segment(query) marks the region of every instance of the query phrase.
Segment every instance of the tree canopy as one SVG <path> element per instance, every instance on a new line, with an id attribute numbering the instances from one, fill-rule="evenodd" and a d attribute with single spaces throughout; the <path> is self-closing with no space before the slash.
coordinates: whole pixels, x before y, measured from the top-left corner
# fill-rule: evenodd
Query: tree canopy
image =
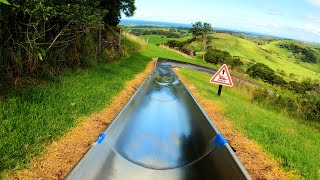
<path id="1" fill-rule="evenodd" d="M 104 21 L 106 25 L 115 26 L 119 24 L 121 17 L 121 13 L 125 14 L 127 17 L 132 16 L 133 16 L 136 9 L 135 4 L 135 0 L 101 0 L 101 7 L 107 10 L 109 13 L 104 16 Z"/>
<path id="2" fill-rule="evenodd" d="M 191 27 L 190 31 L 193 35 L 195 39 L 197 39 L 203 43 L 203 53 L 202 58 L 204 62 L 205 60 L 205 54 L 207 47 L 208 40 L 207 37 L 208 33 L 213 30 L 210 23 L 203 22 L 205 23 L 199 22 L 194 22 L 196 23 L 192 24 L 192 29 Z"/>
<path id="3" fill-rule="evenodd" d="M 212 31 L 212 28 L 210 23 L 203 22 L 205 23 L 199 22 L 194 22 L 196 23 L 192 24 L 192 29 L 191 27 L 190 31 L 193 35 L 193 36 L 197 38 L 202 37 L 200 38 L 205 38 L 210 31 Z"/>

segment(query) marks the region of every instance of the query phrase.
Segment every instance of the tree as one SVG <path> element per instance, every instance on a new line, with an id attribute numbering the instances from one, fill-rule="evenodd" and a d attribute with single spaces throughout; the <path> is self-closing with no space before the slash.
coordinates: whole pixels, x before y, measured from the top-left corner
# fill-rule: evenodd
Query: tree
<path id="1" fill-rule="evenodd" d="M 257 78 L 259 78 L 268 83 L 272 84 L 283 85 L 287 84 L 285 80 L 280 76 L 275 74 L 275 71 L 266 65 L 261 63 L 257 63 L 255 64 L 249 68 L 248 67 L 247 73 L 250 77 Z"/>
<path id="2" fill-rule="evenodd" d="M 220 50 L 218 49 L 210 49 L 212 48 L 208 49 L 206 53 L 205 54 L 205 58 L 206 62 L 208 62 L 214 64 L 220 64 L 230 62 L 232 61 L 232 57 L 229 52 Z"/>
<path id="3" fill-rule="evenodd" d="M 190 30 L 191 33 L 193 34 L 194 38 L 199 39 L 197 40 L 202 41 L 203 45 L 203 53 L 202 58 L 204 62 L 205 60 L 205 54 L 207 47 L 208 40 L 207 36 L 210 31 L 212 31 L 212 28 L 210 23 L 204 22 L 205 23 L 199 22 L 195 22 L 197 23 L 192 24 L 192 28 Z"/>
<path id="4" fill-rule="evenodd" d="M 135 4 L 135 0 L 100 0 L 100 4 L 102 8 L 108 11 L 109 13 L 104 16 L 104 23 L 107 25 L 112 26 L 116 26 L 119 24 L 121 17 L 121 13 L 123 13 L 128 17 L 133 16 L 136 9 Z"/>

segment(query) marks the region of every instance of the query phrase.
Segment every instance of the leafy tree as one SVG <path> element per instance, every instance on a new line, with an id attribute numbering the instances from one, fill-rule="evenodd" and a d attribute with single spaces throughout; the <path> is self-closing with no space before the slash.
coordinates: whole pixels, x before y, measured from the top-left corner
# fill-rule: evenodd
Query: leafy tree
<path id="1" fill-rule="evenodd" d="M 112 26 L 116 26 L 119 24 L 121 17 L 121 13 L 124 13 L 127 17 L 132 16 L 133 16 L 136 9 L 135 4 L 135 0 L 100 0 L 100 6 L 108 11 L 109 13 L 104 16 L 104 21 L 106 25 Z"/>
<path id="2" fill-rule="evenodd" d="M 116 26 L 120 20 L 121 12 L 130 17 L 135 12 L 134 0 L 121 0 L 119 1 L 111 0 L 29 0 L 0 0 L 0 74 L 3 74 L 0 78 L 1 83 L 4 76 L 8 79 L 12 80 L 26 76 L 34 76 L 38 74 L 42 76 L 47 73 L 51 75 L 59 71 L 61 66 L 80 66 L 86 63 L 81 54 L 85 52 L 84 48 L 90 48 L 83 43 L 87 37 L 91 36 L 91 42 L 97 39 L 99 34 L 106 39 L 103 44 L 118 44 L 114 39 L 115 34 L 112 27 L 106 30 L 103 28 L 107 25 Z M 100 34 L 98 30 L 103 30 Z"/>
<path id="3" fill-rule="evenodd" d="M 280 76 L 275 74 L 275 71 L 266 65 L 261 63 L 256 63 L 247 70 L 247 74 L 251 77 L 255 78 L 259 78 L 266 82 L 271 84 L 284 85 L 286 84 L 286 81 Z"/>
<path id="4" fill-rule="evenodd" d="M 220 50 L 218 49 L 208 49 L 205 56 L 205 61 L 213 64 L 220 64 L 224 63 L 229 62 L 232 60 L 232 57 L 229 52 Z"/>
<path id="5" fill-rule="evenodd" d="M 242 61 L 241 61 L 239 57 L 236 57 L 232 58 L 232 60 L 228 62 L 225 62 L 232 67 L 239 67 L 244 65 Z"/>
<path id="6" fill-rule="evenodd" d="M 291 44 L 281 44 L 277 45 L 281 48 L 284 48 L 290 51 L 294 54 L 296 58 L 300 59 L 305 62 L 313 63 L 317 63 L 317 57 L 315 55 L 313 50 L 309 48 L 300 46 L 293 43 L 289 43 Z"/>
<path id="7" fill-rule="evenodd" d="M 208 33 L 213 30 L 212 29 L 211 24 L 206 22 L 202 23 L 203 22 L 197 22 L 193 24 L 192 25 L 192 29 L 191 27 L 190 31 L 193 35 L 195 39 L 197 39 L 203 43 L 203 53 L 202 58 L 204 62 L 205 60 L 205 53 L 207 48 L 208 40 Z"/>
<path id="8" fill-rule="evenodd" d="M 0 3 L 7 4 L 5 5 L 10 5 L 10 3 L 6 0 L 0 0 Z"/>

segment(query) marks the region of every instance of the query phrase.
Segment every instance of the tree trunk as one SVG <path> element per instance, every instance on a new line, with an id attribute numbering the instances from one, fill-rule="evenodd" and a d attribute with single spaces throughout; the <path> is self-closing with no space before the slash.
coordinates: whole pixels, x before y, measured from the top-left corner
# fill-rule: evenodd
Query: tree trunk
<path id="1" fill-rule="evenodd" d="M 99 40 L 98 53 L 101 53 L 101 48 L 102 40 L 101 33 L 101 29 L 99 29 Z"/>
<path id="2" fill-rule="evenodd" d="M 204 36 L 203 41 L 203 52 L 202 59 L 205 63 L 205 58 L 206 44 L 206 38 L 207 40 L 206 36 Z"/>

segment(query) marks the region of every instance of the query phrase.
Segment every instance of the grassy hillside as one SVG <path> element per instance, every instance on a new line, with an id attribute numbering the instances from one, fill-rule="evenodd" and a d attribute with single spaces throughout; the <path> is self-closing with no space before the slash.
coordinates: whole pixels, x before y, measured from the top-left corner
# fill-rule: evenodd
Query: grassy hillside
<path id="1" fill-rule="evenodd" d="M 193 84 L 204 98 L 214 101 L 222 110 L 221 114 L 231 121 L 237 130 L 243 133 L 251 139 L 253 139 L 261 145 L 268 152 L 272 155 L 285 170 L 292 172 L 308 179 L 318 179 L 320 175 L 319 169 L 320 165 L 320 157 L 318 154 L 320 150 L 320 134 L 318 129 L 310 124 L 306 124 L 303 120 L 291 118 L 283 114 L 273 110 L 267 110 L 252 102 L 251 99 L 250 92 L 243 88 L 232 88 L 224 87 L 221 98 L 216 95 L 218 87 L 217 85 L 210 84 L 209 81 L 212 75 L 206 73 L 185 69 L 181 69 L 180 72 L 184 76 Z"/>
<path id="2" fill-rule="evenodd" d="M 261 47 L 271 53 L 274 54 L 280 58 L 284 58 L 286 60 L 291 62 L 292 63 L 298 64 L 298 65 L 315 72 L 320 73 L 320 50 L 318 50 L 307 45 L 293 40 L 278 40 L 265 45 Z M 292 52 L 286 49 L 282 48 L 279 47 L 279 44 L 291 44 L 289 43 L 293 43 L 305 48 L 309 48 L 313 51 L 314 51 L 316 56 L 318 60 L 318 62 L 319 63 L 315 64 L 304 62 L 296 58 Z"/>
<path id="3" fill-rule="evenodd" d="M 231 55 L 236 56 L 242 57 L 242 61 L 246 64 L 254 62 L 259 62 L 267 65 L 275 70 L 281 70 L 285 71 L 288 75 L 292 73 L 293 74 L 298 75 L 300 79 L 304 77 L 307 78 L 320 78 L 320 63 L 316 64 L 313 64 L 301 62 L 297 64 L 295 59 L 289 58 L 290 53 L 284 49 L 281 49 L 276 46 L 276 44 L 281 42 L 281 40 L 273 42 L 269 44 L 265 45 L 258 45 L 248 40 L 242 39 L 238 37 L 227 34 L 219 33 L 211 35 L 213 37 L 211 45 L 216 48 L 230 52 Z M 197 49 L 200 50 L 200 46 L 198 42 L 194 42 L 192 45 Z"/>

